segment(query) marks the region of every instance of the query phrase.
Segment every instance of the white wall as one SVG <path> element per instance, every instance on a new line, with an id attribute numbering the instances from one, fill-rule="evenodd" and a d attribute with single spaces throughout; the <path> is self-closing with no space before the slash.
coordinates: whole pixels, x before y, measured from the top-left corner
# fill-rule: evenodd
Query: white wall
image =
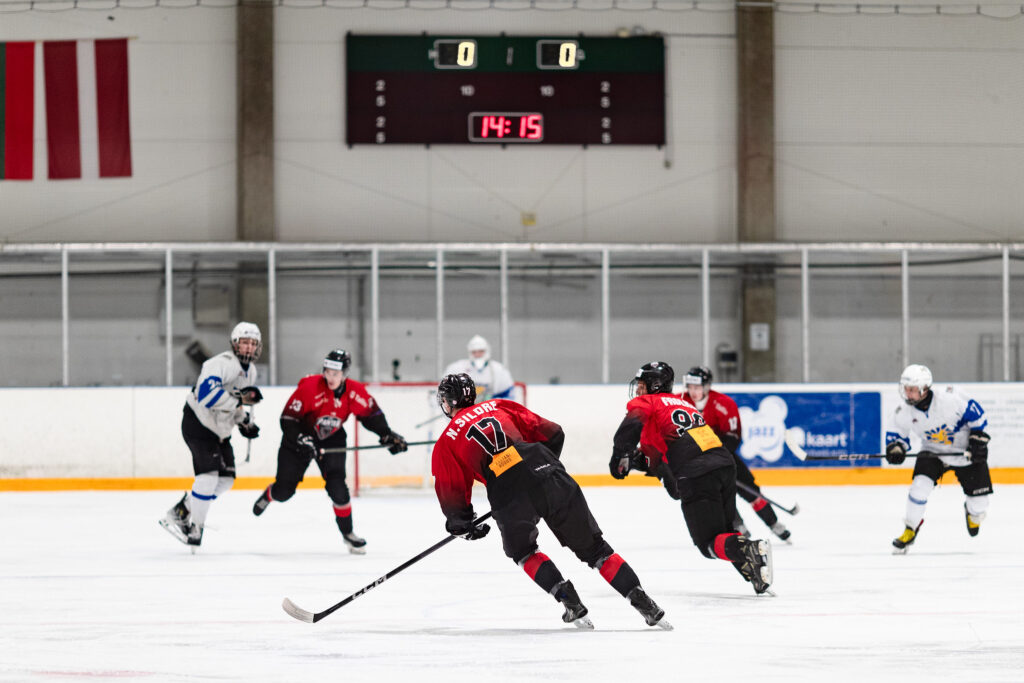
<path id="1" fill-rule="evenodd" d="M 547 11 L 283 8 L 276 9 L 275 61 L 277 224 L 281 240 L 689 241 L 726 242 L 735 240 L 735 49 L 731 11 Z M 1021 113 L 1024 109 L 1024 54 L 1019 49 L 1019 22 L 961 17 L 776 13 L 778 232 L 783 240 L 1021 240 L 1024 210 Z M 634 26 L 667 33 L 669 145 L 664 149 L 605 148 L 344 147 L 344 32 L 436 33 L 603 34 Z M 0 41 L 132 36 L 129 48 L 134 178 L 119 180 L 0 182 L 0 239 L 15 241 L 224 240 L 235 236 L 235 9 L 194 8 L 4 12 Z M 523 227 L 520 211 L 536 212 L 537 226 Z M 38 126 L 36 154 L 43 160 L 45 132 Z"/>
<path id="2" fill-rule="evenodd" d="M 81 389 L 0 389 L 0 413 L 13 428 L 0 430 L 0 478 L 76 478 L 191 477 L 191 458 L 179 432 L 185 390 L 178 388 L 133 388 Z M 526 405 L 536 412 L 562 425 L 567 437 L 562 460 L 573 474 L 605 474 L 613 435 L 624 413 L 627 396 L 626 383 L 613 385 L 529 386 Z M 990 462 L 993 467 L 1023 467 L 1024 456 L 1018 447 L 1024 437 L 1023 384 L 966 384 L 957 386 L 979 401 L 987 413 L 991 435 Z M 371 387 L 392 427 L 411 441 L 435 439 L 447 422 L 441 418 L 418 428 L 414 426 L 439 413 L 433 401 L 433 385 L 401 388 Z M 280 433 L 276 418 L 293 387 L 264 388 L 265 401 L 255 408 L 262 435 L 253 442 L 251 461 L 244 464 L 246 441 L 236 434 L 233 439 L 239 476 L 274 476 Z M 362 476 L 421 476 L 429 471 L 429 446 L 413 447 L 408 454 L 393 457 L 383 450 L 364 451 L 359 462 Z M 887 416 L 898 402 L 894 383 L 882 385 L 856 384 L 830 385 L 763 385 L 737 384 L 716 386 L 725 392 L 846 391 L 883 391 L 882 413 Z M 360 444 L 376 444 L 376 437 L 360 428 Z"/>

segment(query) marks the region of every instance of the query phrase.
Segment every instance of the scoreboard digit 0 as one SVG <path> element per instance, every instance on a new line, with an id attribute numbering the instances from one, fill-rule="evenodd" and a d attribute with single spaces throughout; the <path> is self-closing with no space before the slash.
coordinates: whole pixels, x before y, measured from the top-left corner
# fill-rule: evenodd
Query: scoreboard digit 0
<path id="1" fill-rule="evenodd" d="M 662 36 L 616 37 L 361 35 L 346 35 L 346 144 L 400 144 L 641 145 L 665 144 L 665 44 Z"/>

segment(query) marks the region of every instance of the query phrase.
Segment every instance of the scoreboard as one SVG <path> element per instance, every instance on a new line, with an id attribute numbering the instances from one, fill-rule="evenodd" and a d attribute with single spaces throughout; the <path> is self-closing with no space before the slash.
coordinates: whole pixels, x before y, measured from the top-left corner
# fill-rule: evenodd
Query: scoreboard
<path id="1" fill-rule="evenodd" d="M 665 47 L 663 36 L 617 37 L 581 37 L 376 35 L 346 35 L 346 144 L 603 145 L 665 145 Z"/>

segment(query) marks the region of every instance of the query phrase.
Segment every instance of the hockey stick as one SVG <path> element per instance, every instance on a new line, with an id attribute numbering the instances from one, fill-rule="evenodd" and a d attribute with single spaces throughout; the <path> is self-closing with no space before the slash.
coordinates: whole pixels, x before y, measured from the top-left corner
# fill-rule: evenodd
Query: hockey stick
<path id="1" fill-rule="evenodd" d="M 796 515 L 800 509 L 798 503 L 795 503 L 792 508 L 788 508 L 777 502 L 765 496 L 753 488 L 737 480 L 736 483 L 736 487 L 750 494 L 759 496 L 770 504 L 783 511 L 791 515 Z"/>
<path id="2" fill-rule="evenodd" d="M 391 444 L 379 444 L 381 445 L 352 446 L 333 448 L 322 448 L 317 451 L 321 454 L 342 453 L 359 450 L 364 450 L 388 448 Z M 437 440 L 425 440 L 421 441 L 407 442 L 406 446 L 430 445 L 435 443 Z"/>
<path id="3" fill-rule="evenodd" d="M 247 444 L 245 460 L 246 463 L 250 462 L 252 439 L 247 439 Z M 249 406 L 248 413 L 248 421 L 252 423 L 254 411 L 254 406 Z"/>
<path id="4" fill-rule="evenodd" d="M 806 455 L 807 461 L 826 461 L 835 460 L 837 461 L 852 460 L 882 459 L 886 458 L 886 454 L 837 454 L 833 455 Z M 906 453 L 903 457 L 912 458 L 937 458 L 947 456 L 964 456 L 965 452 L 942 453 L 922 452 L 920 453 Z"/>
<path id="5" fill-rule="evenodd" d="M 440 413 L 426 420 L 414 425 L 414 429 L 418 429 L 443 417 L 445 417 L 443 413 Z"/>
<path id="6" fill-rule="evenodd" d="M 434 552 L 458 537 L 450 535 L 406 562 L 397 567 L 343 600 L 320 612 L 314 613 L 303 609 L 294 604 L 290 599 L 284 598 L 282 605 L 283 610 L 295 619 L 309 623 L 315 623 L 319 621 L 362 595 L 393 577 L 400 572 Z M 471 525 L 475 526 L 491 517 L 490 511 L 474 519 Z"/>
<path id="7" fill-rule="evenodd" d="M 803 461 L 826 461 L 861 460 L 881 458 L 885 458 L 886 454 L 845 454 L 823 455 L 808 455 L 800 442 L 799 429 L 788 429 L 785 434 L 785 443 L 797 458 Z M 914 457 L 935 458 L 945 456 L 964 456 L 965 452 L 940 453 L 922 452 L 920 453 L 906 453 L 904 457 Z"/>

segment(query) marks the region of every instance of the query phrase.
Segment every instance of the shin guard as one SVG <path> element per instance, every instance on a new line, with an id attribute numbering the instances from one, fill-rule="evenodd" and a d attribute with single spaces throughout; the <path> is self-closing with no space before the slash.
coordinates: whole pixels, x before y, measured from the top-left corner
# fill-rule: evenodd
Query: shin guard
<path id="1" fill-rule="evenodd" d="M 602 577 L 619 593 L 626 598 L 632 590 L 640 585 L 639 579 L 628 563 L 625 562 L 621 556 L 615 553 L 601 561 L 597 566 Z"/>
<path id="2" fill-rule="evenodd" d="M 553 595 L 557 588 L 564 580 L 560 572 L 551 560 L 544 553 L 536 552 L 518 563 L 533 581 L 546 592 Z"/>
<path id="3" fill-rule="evenodd" d="M 751 503 L 751 504 L 756 513 L 763 522 L 770 528 L 778 522 L 778 518 L 771 504 L 762 497 L 759 497 Z"/>
<path id="4" fill-rule="evenodd" d="M 351 504 L 348 503 L 342 506 L 333 505 L 337 526 L 343 535 L 353 533 L 353 525 Z"/>

